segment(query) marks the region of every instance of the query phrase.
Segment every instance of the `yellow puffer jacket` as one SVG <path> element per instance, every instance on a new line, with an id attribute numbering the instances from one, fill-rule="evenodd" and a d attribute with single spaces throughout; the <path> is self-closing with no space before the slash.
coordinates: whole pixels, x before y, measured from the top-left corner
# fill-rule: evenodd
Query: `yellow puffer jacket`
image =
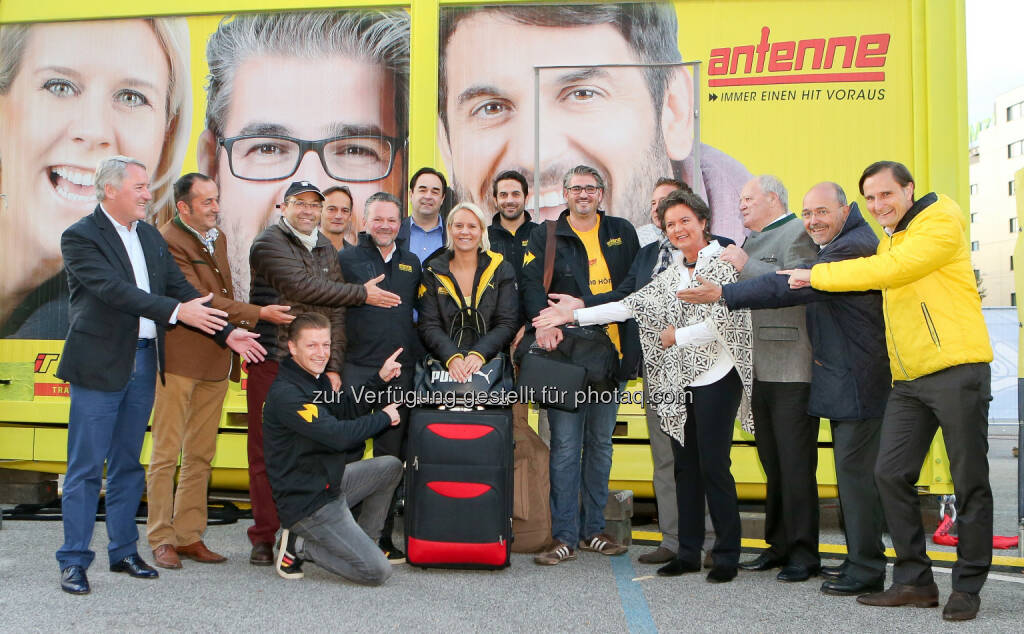
<path id="1" fill-rule="evenodd" d="M 992 361 L 993 356 L 983 316 L 959 206 L 947 196 L 932 193 L 918 200 L 901 220 L 892 236 L 880 240 L 876 256 L 815 265 L 812 270 L 811 283 L 814 288 L 826 291 L 860 291 L 878 289 L 882 291 L 887 345 L 893 380 L 910 380 L 961 364 Z"/>

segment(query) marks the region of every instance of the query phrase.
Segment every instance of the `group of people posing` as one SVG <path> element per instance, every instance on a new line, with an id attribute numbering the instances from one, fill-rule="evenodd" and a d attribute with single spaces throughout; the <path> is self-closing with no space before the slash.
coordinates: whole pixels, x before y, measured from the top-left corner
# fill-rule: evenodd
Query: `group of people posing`
<path id="1" fill-rule="evenodd" d="M 64 494 L 65 545 L 57 553 L 65 592 L 88 593 L 89 546 L 103 465 L 107 461 L 107 518 L 111 569 L 144 578 L 158 575 L 137 553 L 134 513 L 145 487 L 149 503 L 147 534 L 157 567 L 180 569 L 182 557 L 211 564 L 225 559 L 205 546 L 206 488 L 234 350 L 247 360 L 248 456 L 253 515 L 251 564 L 274 565 L 285 578 L 301 577 L 306 560 L 359 583 L 382 584 L 404 556 L 394 544 L 408 409 L 385 395 L 411 392 L 415 364 L 429 354 L 442 362 L 454 381 L 467 381 L 497 354 L 517 346 L 527 331 L 540 349 L 556 350 L 572 327 L 604 324 L 620 360 L 607 391 L 643 375 L 662 543 L 638 558 L 668 577 L 702 570 L 705 505 L 716 533 L 706 561 L 708 582 L 729 582 L 739 570 L 779 570 L 780 582 L 827 576 L 821 591 L 883 606 L 938 604 L 914 486 L 935 430 L 942 428 L 956 491 L 960 547 L 944 619 L 973 619 L 991 560 L 992 503 L 986 455 L 991 353 L 958 206 L 944 195 L 916 196 L 913 177 L 904 165 L 883 160 L 866 168 L 858 183 L 868 209 L 887 234 L 879 239 L 839 185 L 826 181 L 808 190 L 798 215 L 790 211 L 786 188 L 775 176 L 758 176 L 742 187 L 740 211 L 749 234 L 742 246 L 710 232 L 713 210 L 683 183 L 667 177 L 654 182 L 647 227 L 602 212 L 605 184 L 599 171 L 582 164 L 564 174 L 565 208 L 549 230 L 525 212 L 530 185 L 518 171 L 501 172 L 492 184 L 493 218 L 471 202 L 442 211 L 449 186 L 439 171 L 423 167 L 410 178 L 408 219 L 398 198 L 382 192 L 367 197 L 358 234 L 350 191 L 294 181 L 278 206 L 282 216 L 251 244 L 249 304 L 235 301 L 214 180 L 190 173 L 174 184 L 176 216 L 158 231 L 141 221 L 149 198 L 145 165 L 117 156 L 96 171 L 97 211 L 69 228 L 61 241 L 71 289 L 71 326 L 58 375 L 71 383 L 68 474 Z M 533 560 L 551 566 L 575 559 L 579 549 L 614 556 L 628 550 L 604 531 L 617 403 L 599 398 L 570 411 L 549 408 L 551 544 Z M 736 418 L 753 435 L 766 478 L 766 551 L 740 563 L 741 526 L 729 452 Z M 830 419 L 848 552 L 842 566 L 822 568 L 818 549 L 817 440 L 820 418 Z M 897 554 L 892 585 L 884 590 L 883 514 Z M 154 407 L 152 455 L 146 475 L 138 459 L 150 407 Z M 372 438 L 373 458 L 363 459 L 365 439 Z"/>

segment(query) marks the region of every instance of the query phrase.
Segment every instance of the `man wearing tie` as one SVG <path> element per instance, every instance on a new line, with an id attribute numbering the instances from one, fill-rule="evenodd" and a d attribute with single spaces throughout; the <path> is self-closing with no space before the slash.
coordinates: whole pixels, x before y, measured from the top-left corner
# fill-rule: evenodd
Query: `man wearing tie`
<path id="1" fill-rule="evenodd" d="M 252 361 L 261 360 L 264 351 L 250 332 L 225 326 L 225 312 L 205 306 L 212 296 L 203 297 L 185 280 L 158 231 L 145 222 L 150 195 L 146 167 L 138 160 L 118 155 L 99 162 L 94 181 L 98 204 L 93 214 L 83 218 L 63 232 L 61 246 L 70 285 L 70 327 L 56 376 L 70 383 L 71 402 L 68 429 L 68 459 L 62 501 L 65 542 L 57 552 L 63 591 L 81 595 L 90 592 L 86 571 L 95 556 L 90 546 L 104 467 L 106 461 L 106 516 L 110 570 L 141 578 L 154 578 L 158 575 L 137 554 L 135 515 L 145 484 L 139 457 L 153 402 L 157 368 L 162 376 L 164 331 L 168 326 L 179 322 L 201 330 Z"/>

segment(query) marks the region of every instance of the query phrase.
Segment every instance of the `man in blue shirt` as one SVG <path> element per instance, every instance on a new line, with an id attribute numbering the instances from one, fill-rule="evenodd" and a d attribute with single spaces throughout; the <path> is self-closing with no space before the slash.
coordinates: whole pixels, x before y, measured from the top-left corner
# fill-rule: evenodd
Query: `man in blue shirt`
<path id="1" fill-rule="evenodd" d="M 417 256 L 421 263 L 435 251 L 443 247 L 445 240 L 444 222 L 440 216 L 440 212 L 447 190 L 447 185 L 444 175 L 433 168 L 423 166 L 410 179 L 410 199 L 411 215 L 403 221 L 396 240 L 399 246 Z"/>

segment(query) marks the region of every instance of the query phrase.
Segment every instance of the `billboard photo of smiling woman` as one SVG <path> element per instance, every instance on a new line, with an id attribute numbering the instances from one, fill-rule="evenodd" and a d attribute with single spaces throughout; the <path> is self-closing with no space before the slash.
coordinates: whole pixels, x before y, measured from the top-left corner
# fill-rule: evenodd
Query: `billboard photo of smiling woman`
<path id="1" fill-rule="evenodd" d="M 180 172 L 191 121 L 191 83 L 189 79 L 188 26 L 182 17 L 0 26 L 0 191 L 5 199 L 0 219 L 0 234 L 11 240 L 0 256 L 0 337 L 27 339 L 64 339 L 68 326 L 68 288 L 60 250 L 61 233 L 70 225 L 93 210 L 97 203 L 93 181 L 98 160 L 118 154 L 136 157 L 148 166 L 154 200 L 150 208 L 151 216 L 171 201 L 171 184 Z"/>

